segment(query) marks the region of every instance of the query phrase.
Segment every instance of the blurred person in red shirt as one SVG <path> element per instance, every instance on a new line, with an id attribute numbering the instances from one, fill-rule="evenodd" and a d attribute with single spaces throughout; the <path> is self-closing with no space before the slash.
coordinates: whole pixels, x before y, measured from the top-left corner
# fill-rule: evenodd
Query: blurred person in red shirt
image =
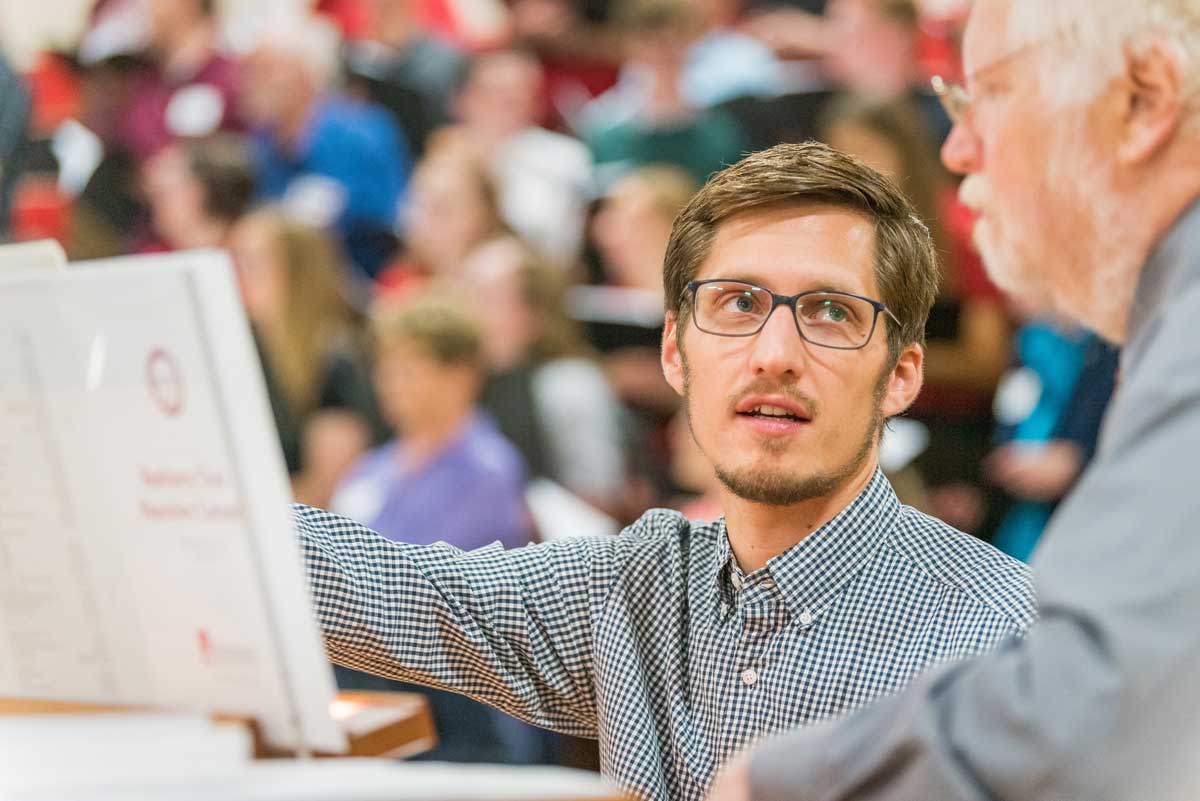
<path id="1" fill-rule="evenodd" d="M 617 82 L 619 41 L 610 23 L 610 3 L 605 0 L 512 0 L 510 4 L 513 37 L 512 46 L 527 50 L 538 57 L 546 76 L 540 103 L 542 124 L 557 130 L 566 129 L 587 102 L 610 89 Z"/>
<path id="2" fill-rule="evenodd" d="M 153 156 L 176 138 L 204 136 L 219 130 L 239 130 L 243 128 L 237 102 L 238 78 L 236 61 L 220 48 L 216 0 L 136 0 L 144 17 L 152 66 L 134 85 L 122 128 L 125 145 L 139 162 Z"/>

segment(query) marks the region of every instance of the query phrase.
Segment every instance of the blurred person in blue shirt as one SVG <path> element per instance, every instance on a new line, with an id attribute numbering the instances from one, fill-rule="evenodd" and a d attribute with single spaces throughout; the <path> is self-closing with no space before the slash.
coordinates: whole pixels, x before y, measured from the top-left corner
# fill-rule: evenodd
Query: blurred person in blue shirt
<path id="1" fill-rule="evenodd" d="M 994 545 L 1014 557 L 1028 562 L 1059 502 L 1068 494 L 1096 451 L 1101 421 L 1115 387 L 1119 350 L 1086 329 L 1051 315 L 1041 314 L 1028 318 L 1015 337 L 1017 365 L 1005 375 L 998 389 L 995 407 L 998 445 L 983 464 L 986 477 L 1004 492 L 1010 502 L 991 539 Z"/>
<path id="2" fill-rule="evenodd" d="M 336 228 L 352 261 L 372 278 L 394 254 L 396 245 L 393 228 L 411 167 L 408 147 L 388 112 L 378 107 L 338 96 L 331 89 L 337 66 L 339 41 L 337 31 L 316 19 L 301 18 L 273 23 L 245 59 L 242 72 L 241 100 L 245 117 L 254 126 L 259 192 L 266 198 L 280 202 L 293 214 L 311 223 Z"/>

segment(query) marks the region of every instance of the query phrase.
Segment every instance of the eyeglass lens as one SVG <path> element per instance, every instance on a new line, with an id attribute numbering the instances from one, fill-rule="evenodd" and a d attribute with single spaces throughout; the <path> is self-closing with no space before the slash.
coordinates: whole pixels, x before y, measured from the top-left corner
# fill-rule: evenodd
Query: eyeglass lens
<path id="1" fill-rule="evenodd" d="M 846 294 L 831 292 L 807 293 L 796 300 L 795 317 L 802 336 L 814 344 L 837 348 L 857 348 L 865 345 L 871 334 L 876 316 L 876 308 L 869 301 Z M 733 282 L 700 284 L 696 289 L 695 304 L 696 323 L 701 330 L 718 335 L 733 336 L 747 336 L 756 333 L 764 326 L 773 306 L 772 294 L 768 290 L 745 283 Z"/>

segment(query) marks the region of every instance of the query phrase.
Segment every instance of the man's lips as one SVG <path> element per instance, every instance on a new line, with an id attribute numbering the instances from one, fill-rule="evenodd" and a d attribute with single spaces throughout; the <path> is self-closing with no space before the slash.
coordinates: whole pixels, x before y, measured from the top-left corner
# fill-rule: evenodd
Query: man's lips
<path id="1" fill-rule="evenodd" d="M 778 436 L 792 434 L 802 429 L 811 422 L 813 415 L 810 405 L 786 395 L 776 394 L 761 394 L 747 396 L 737 403 L 734 409 L 737 419 L 759 433 L 770 436 Z"/>
<path id="2" fill-rule="evenodd" d="M 758 434 L 768 436 L 784 436 L 796 434 L 806 429 L 811 425 L 810 421 L 789 417 L 770 417 L 754 416 L 746 414 L 738 414 L 737 419 L 738 423 L 751 429 Z"/>
<path id="3" fill-rule="evenodd" d="M 744 398 L 735 405 L 734 412 L 740 416 L 789 420 L 796 422 L 810 422 L 812 418 L 812 413 L 809 405 L 785 395 L 772 394 L 770 395 L 751 395 Z"/>

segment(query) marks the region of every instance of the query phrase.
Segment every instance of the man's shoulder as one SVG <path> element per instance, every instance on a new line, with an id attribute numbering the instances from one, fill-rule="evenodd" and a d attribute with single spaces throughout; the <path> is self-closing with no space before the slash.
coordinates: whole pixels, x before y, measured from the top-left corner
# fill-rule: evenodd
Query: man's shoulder
<path id="1" fill-rule="evenodd" d="M 628 570 L 640 564 L 653 566 L 660 570 L 665 570 L 669 564 L 682 565 L 701 555 L 715 550 L 717 525 L 690 521 L 678 511 L 662 508 L 654 508 L 647 511 L 615 536 L 604 538 L 614 548 L 623 554 L 623 562 Z"/>
<path id="2" fill-rule="evenodd" d="M 1033 577 L 1029 566 L 981 540 L 911 507 L 902 506 L 899 517 L 888 539 L 890 549 L 926 575 L 949 588 L 974 606 L 982 606 L 1007 619 L 1014 628 L 1024 630 L 1034 623 L 1037 616 Z"/>
<path id="3" fill-rule="evenodd" d="M 305 539 L 315 536 L 320 537 L 343 534 L 374 534 L 370 530 L 361 524 L 347 517 L 326 510 L 297 503 L 292 503 L 291 508 L 293 524 L 298 535 Z"/>
<path id="4" fill-rule="evenodd" d="M 676 543 L 688 540 L 693 533 L 699 533 L 702 537 L 705 530 L 712 528 L 712 524 L 707 524 L 689 521 L 681 512 L 672 509 L 660 508 L 652 508 L 643 513 L 638 519 L 623 530 L 619 536 L 633 542 L 658 543 Z"/>

